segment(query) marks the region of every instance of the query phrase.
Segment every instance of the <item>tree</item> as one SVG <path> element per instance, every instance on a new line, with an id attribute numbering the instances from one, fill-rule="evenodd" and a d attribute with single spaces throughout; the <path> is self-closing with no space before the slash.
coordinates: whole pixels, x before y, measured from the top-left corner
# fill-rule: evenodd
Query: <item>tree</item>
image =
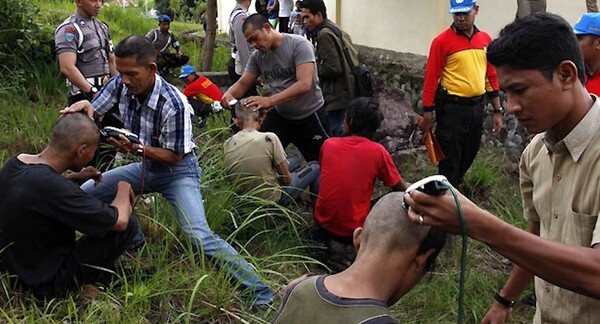
<path id="1" fill-rule="evenodd" d="M 202 71 L 211 71 L 212 67 L 212 62 L 215 48 L 216 28 L 217 1 L 218 0 L 207 0 L 207 27 L 203 47 L 203 52 L 201 65 Z"/>

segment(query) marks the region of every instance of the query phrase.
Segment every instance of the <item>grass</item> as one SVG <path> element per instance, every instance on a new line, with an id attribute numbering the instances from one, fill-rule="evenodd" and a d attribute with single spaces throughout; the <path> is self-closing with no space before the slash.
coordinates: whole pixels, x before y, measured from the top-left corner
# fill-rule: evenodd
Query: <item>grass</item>
<path id="1" fill-rule="evenodd" d="M 196 251 L 181 233 L 173 210 L 160 195 L 151 195 L 150 203 L 140 203 L 135 209 L 147 235 L 147 244 L 133 259 L 121 258 L 116 273 L 119 278 L 91 303 L 82 304 L 75 293 L 66 298 L 40 302 L 27 293 L 17 290 L 8 274 L 0 274 L 0 322 L 53 323 L 65 322 L 148 323 L 194 322 L 210 323 L 246 322 L 261 323 L 273 318 L 278 300 L 272 308 L 257 312 L 251 311 L 247 299 L 213 262 Z M 307 244 L 304 240 L 311 214 L 297 206 L 287 209 L 257 197 L 255 192 L 237 195 L 237 185 L 224 174 L 222 141 L 229 136 L 226 113 L 209 118 L 206 130 L 196 133 L 197 153 L 203 170 L 202 187 L 208 222 L 212 229 L 236 248 L 242 256 L 251 262 L 268 284 L 280 293 L 288 281 L 306 272 L 325 272 L 306 253 Z M 47 143 L 51 128 L 64 102 L 64 83 L 55 64 L 24 60 L 24 70 L 3 71 L 9 82 L 0 83 L 0 161 L 20 152 L 39 152 Z M 456 321 L 460 240 L 456 237 L 439 257 L 438 268 L 419 284 L 391 310 L 402 323 L 451 323 Z M 465 179 L 463 191 L 476 202 L 500 217 L 520 227 L 525 227 L 514 169 L 497 149 L 483 148 Z M 477 322 L 483 317 L 492 300 L 493 292 L 502 285 L 510 269 L 501 257 L 482 244 L 469 240 L 467 280 L 465 287 L 465 322 Z M 104 7 L 100 18 L 109 21 L 116 42 L 131 33 L 144 33 L 156 25 L 155 21 L 141 16 L 139 10 Z M 436 172 L 436 168 L 427 162 L 425 153 L 416 151 L 396 161 L 403 176 L 411 182 Z M 56 25 L 74 10 L 74 4 L 68 0 L 38 1 L 42 14 L 38 23 Z M 530 322 L 534 309 L 518 305 L 513 314 L 513 322 Z M 199 64 L 201 46 L 193 40 L 183 44 L 184 52 L 191 54 L 193 64 Z M 216 70 L 224 70 L 229 51 L 218 47 L 215 57 Z M 199 25 L 174 22 L 172 28 L 176 33 L 201 29 Z"/>

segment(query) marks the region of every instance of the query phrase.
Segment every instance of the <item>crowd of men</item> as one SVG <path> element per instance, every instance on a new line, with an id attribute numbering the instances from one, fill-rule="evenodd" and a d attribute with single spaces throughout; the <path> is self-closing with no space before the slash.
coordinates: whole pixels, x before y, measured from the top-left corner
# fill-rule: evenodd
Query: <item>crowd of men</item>
<path id="1" fill-rule="evenodd" d="M 75 0 L 78 11 L 56 29 L 57 60 L 69 86 L 68 105 L 54 126 L 49 145 L 38 154 L 17 154 L 0 170 L 0 210 L 0 268 L 16 275 L 20 284 L 40 298 L 62 297 L 84 283 L 103 283 L 112 279 L 103 269 L 111 269 L 117 257 L 144 244 L 144 234 L 132 213 L 135 194 L 159 192 L 172 206 L 180 226 L 198 252 L 211 258 L 252 294 L 255 306 L 273 303 L 274 292 L 238 252 L 208 227 L 200 185 L 201 173 L 192 132 L 194 109 L 187 97 L 231 109 L 234 135 L 224 143 L 225 166 L 240 193 L 255 192 L 258 197 L 288 207 L 306 187 L 311 193 L 317 237 L 328 251 L 322 259 L 336 274 L 298 278 L 287 287 L 275 322 L 394 322 L 388 309 L 413 287 L 434 264 L 448 233 L 460 233 L 456 204 L 450 193 L 435 197 L 416 191 L 390 193 L 372 202 L 374 183 L 378 178 L 393 191 L 405 191 L 410 184 L 401 176 L 388 151 L 372 139 L 383 118 L 376 98 L 356 97 L 353 70 L 358 63 L 340 49 L 355 52 L 350 37 L 330 20 L 323 0 L 306 0 L 296 3 L 303 27 L 311 33 L 311 39 L 274 28 L 270 21 L 269 1 L 263 13 L 249 15 L 250 0 L 238 0 L 229 18 L 232 50 L 229 71 L 232 84 L 224 93 L 186 64 L 179 75 L 188 84 L 183 93 L 158 74 L 159 70 L 184 65 L 188 60 L 169 28 L 171 18 L 161 14 L 158 28 L 144 36 L 128 36 L 114 48 L 107 25 L 97 19 L 102 0 Z M 504 27 L 496 39 L 476 27 L 475 20 L 480 8 L 475 0 L 449 0 L 453 23 L 432 40 L 426 67 L 423 94 L 424 118 L 420 129 L 434 132 L 446 157 L 439 165 L 439 172 L 458 188 L 480 148 L 485 102 L 493 106 L 491 133 L 498 135 L 505 110 L 500 103 L 499 88 L 507 94 L 507 108 L 533 136 L 520 161 L 520 186 L 528 229 L 524 231 L 506 223 L 458 194 L 470 237 L 490 246 L 515 264 L 505 285 L 497 290 L 483 323 L 505 323 L 518 296 L 534 281 L 537 300 L 534 322 L 569 323 L 594 323 L 600 316 L 600 244 L 600 200 L 595 193 L 600 177 L 592 171 L 600 158 L 600 108 L 596 95 L 600 93 L 600 13 L 587 13 L 573 27 L 558 15 L 541 12 L 527 14 Z M 121 152 L 138 156 L 140 160 L 102 173 L 89 165 L 100 144 L 101 133 L 94 121 L 114 111 L 134 138 L 122 135 L 105 139 Z M 259 80 L 271 89 L 270 95 L 259 95 L 255 88 Z M 286 156 L 287 145 L 294 144 L 302 156 Z M 85 235 L 76 240 L 76 230 Z M 75 171 L 64 178 L 65 170 Z"/>

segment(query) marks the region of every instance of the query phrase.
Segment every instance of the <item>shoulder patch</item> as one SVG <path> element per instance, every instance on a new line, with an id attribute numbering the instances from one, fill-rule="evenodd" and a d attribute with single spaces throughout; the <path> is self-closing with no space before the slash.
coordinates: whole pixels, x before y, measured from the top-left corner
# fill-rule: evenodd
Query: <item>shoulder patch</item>
<path id="1" fill-rule="evenodd" d="M 272 142 L 272 140 L 267 134 L 265 137 L 266 142 Z"/>

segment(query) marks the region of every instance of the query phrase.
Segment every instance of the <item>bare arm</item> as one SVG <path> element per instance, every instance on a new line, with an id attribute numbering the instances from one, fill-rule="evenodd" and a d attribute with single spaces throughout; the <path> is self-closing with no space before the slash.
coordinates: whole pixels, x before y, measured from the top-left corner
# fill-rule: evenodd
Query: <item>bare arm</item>
<path id="1" fill-rule="evenodd" d="M 248 72 L 244 72 L 240 79 L 227 90 L 223 96 L 221 102 L 222 107 L 227 108 L 225 109 L 230 109 L 229 101 L 233 99 L 239 99 L 247 93 L 251 86 L 255 84 L 258 77 L 258 75 Z"/>
<path id="2" fill-rule="evenodd" d="M 130 184 L 124 181 L 120 181 L 117 185 L 117 192 L 115 197 L 111 204 L 113 206 L 118 210 L 118 217 L 116 222 L 112 229 L 114 231 L 123 231 L 127 228 L 132 210 L 132 203 L 133 193 Z"/>
<path id="3" fill-rule="evenodd" d="M 145 145 L 142 150 L 139 154 L 145 158 L 162 164 L 169 165 L 176 165 L 180 162 L 183 157 L 183 154 L 179 154 L 169 149 L 162 148 Z M 136 143 L 133 143 L 124 136 L 120 134 L 120 140 L 110 137 L 106 140 L 121 151 L 125 153 L 134 154 L 138 153 L 138 149 L 142 146 Z"/>
<path id="4" fill-rule="evenodd" d="M 277 163 L 276 170 L 278 174 L 283 180 L 286 185 L 290 183 L 291 183 L 292 177 L 292 176 L 288 168 L 287 160 L 284 159 L 283 161 L 278 164 Z"/>
<path id="5" fill-rule="evenodd" d="M 543 239 L 537 235 L 524 231 L 505 222 L 486 211 L 482 210 L 458 192 L 467 226 L 469 236 L 489 246 L 525 270 L 555 285 L 593 298 L 600 299 L 600 265 L 600 249 L 598 244 L 593 248 L 563 244 L 558 242 Z M 460 227 L 453 197 L 448 191 L 444 196 L 433 197 L 415 190 L 404 196 L 410 207 L 409 216 L 414 223 L 419 223 L 419 213 L 425 214 L 425 224 L 434 226 L 451 233 L 460 233 Z"/>
<path id="6" fill-rule="evenodd" d="M 116 66 L 116 58 L 114 53 L 110 53 L 108 54 L 109 72 L 111 77 L 118 74 L 118 72 Z"/>
<path id="7" fill-rule="evenodd" d="M 267 108 L 288 102 L 305 93 L 311 90 L 313 86 L 314 74 L 314 62 L 307 62 L 296 66 L 296 82 L 286 89 L 269 97 L 258 97 L 260 96 L 249 97 L 246 103 L 249 106 L 257 106 L 258 109 Z"/>
<path id="8" fill-rule="evenodd" d="M 501 296 L 508 300 L 513 301 L 530 285 L 533 280 L 533 274 L 519 266 L 515 265 L 512 270 L 508 279 L 503 287 L 499 292 Z M 500 323 L 507 321 L 511 313 L 511 308 L 504 305 L 495 300 L 494 300 L 490 308 L 481 322 L 485 324 Z M 539 232 L 540 224 L 537 222 L 532 222 L 528 229 L 529 233 L 539 236 Z"/>
<path id="9" fill-rule="evenodd" d="M 401 179 L 398 183 L 391 188 L 393 192 L 394 191 L 405 191 L 410 185 L 410 183 L 405 181 L 404 179 Z"/>
<path id="10" fill-rule="evenodd" d="M 72 52 L 64 52 L 58 55 L 60 71 L 71 83 L 80 89 L 85 92 L 89 92 L 91 90 L 92 86 L 85 78 L 79 70 L 77 69 L 76 64 L 77 58 L 76 53 Z"/>

